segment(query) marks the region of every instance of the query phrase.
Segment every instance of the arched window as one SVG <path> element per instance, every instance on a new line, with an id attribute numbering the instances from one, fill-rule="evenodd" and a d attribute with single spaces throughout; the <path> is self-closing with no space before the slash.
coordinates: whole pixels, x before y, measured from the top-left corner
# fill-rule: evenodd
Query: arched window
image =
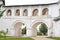
<path id="1" fill-rule="evenodd" d="M 7 11 L 7 16 L 11 16 L 12 13 L 10 9 Z"/>
<path id="2" fill-rule="evenodd" d="M 48 14 L 48 8 L 44 8 L 42 11 L 42 15 L 44 15 Z"/>
<path id="3" fill-rule="evenodd" d="M 15 15 L 16 16 L 20 16 L 20 11 L 21 10 L 17 9 Z"/>
<path id="4" fill-rule="evenodd" d="M 26 8 L 23 12 L 23 16 L 28 16 L 28 10 Z"/>
<path id="5" fill-rule="evenodd" d="M 38 10 L 39 9 L 34 9 L 33 12 L 32 16 L 37 16 Z"/>

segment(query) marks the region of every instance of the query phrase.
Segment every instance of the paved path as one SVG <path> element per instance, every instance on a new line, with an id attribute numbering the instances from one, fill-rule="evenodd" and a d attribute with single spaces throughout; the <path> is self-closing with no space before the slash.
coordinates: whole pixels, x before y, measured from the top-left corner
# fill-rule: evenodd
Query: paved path
<path id="1" fill-rule="evenodd" d="M 35 37 L 32 37 L 33 39 L 38 40 L 54 40 L 49 38 L 48 38 L 45 36 L 39 36 Z"/>

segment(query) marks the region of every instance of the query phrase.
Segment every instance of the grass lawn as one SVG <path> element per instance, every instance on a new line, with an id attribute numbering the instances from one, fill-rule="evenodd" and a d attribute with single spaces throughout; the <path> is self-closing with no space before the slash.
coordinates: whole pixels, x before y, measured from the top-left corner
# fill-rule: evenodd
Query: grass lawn
<path id="1" fill-rule="evenodd" d="M 55 40 L 60 40 L 60 38 L 58 37 L 47 37 Z"/>
<path id="2" fill-rule="evenodd" d="M 34 39 L 27 37 L 22 37 L 18 38 L 12 37 L 5 37 L 7 38 L 3 37 L 0 37 L 0 40 L 34 40 Z"/>

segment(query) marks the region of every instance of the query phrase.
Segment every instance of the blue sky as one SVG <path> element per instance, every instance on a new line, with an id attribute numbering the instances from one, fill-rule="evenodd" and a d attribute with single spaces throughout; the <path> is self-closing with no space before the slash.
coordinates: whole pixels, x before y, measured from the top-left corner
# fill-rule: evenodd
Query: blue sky
<path id="1" fill-rule="evenodd" d="M 5 0 L 5 4 L 8 5 L 26 5 L 37 4 L 45 4 L 58 2 L 60 0 Z"/>

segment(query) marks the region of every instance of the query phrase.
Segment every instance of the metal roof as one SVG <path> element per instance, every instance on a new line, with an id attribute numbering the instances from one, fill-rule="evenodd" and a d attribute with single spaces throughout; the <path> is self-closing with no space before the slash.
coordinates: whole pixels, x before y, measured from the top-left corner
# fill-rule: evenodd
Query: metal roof
<path id="1" fill-rule="evenodd" d="M 8 0 L 0 0 L 1 1 L 3 1 L 4 7 L 12 7 L 23 6 L 38 6 L 42 5 L 43 6 L 47 5 L 51 5 L 60 3 L 60 0 L 54 1 L 56 2 L 46 3 L 39 3 L 37 0 L 36 2 L 38 3 L 29 4 L 29 2 L 26 4 L 17 4 L 11 5 L 15 2 L 11 3 L 13 2 L 8 2 L 12 0 L 6 1 Z M 10 3 L 12 4 L 7 4 Z M 40 0 L 40 1 L 41 1 L 42 0 Z M 46 1 L 47 1 L 48 0 L 46 0 Z M 19 1 L 17 1 L 17 2 L 18 2 Z M 24 1 L 24 3 L 25 3 L 25 2 Z M 15 0 L 15 1 L 16 1 L 16 0 Z"/>
<path id="2" fill-rule="evenodd" d="M 47 1 L 43 0 L 5 0 L 5 6 L 24 6 L 28 5 L 26 6 L 33 5 L 48 5 L 55 4 L 59 2 L 59 0 L 52 0 L 54 1 L 50 0 L 45 0 Z"/>

